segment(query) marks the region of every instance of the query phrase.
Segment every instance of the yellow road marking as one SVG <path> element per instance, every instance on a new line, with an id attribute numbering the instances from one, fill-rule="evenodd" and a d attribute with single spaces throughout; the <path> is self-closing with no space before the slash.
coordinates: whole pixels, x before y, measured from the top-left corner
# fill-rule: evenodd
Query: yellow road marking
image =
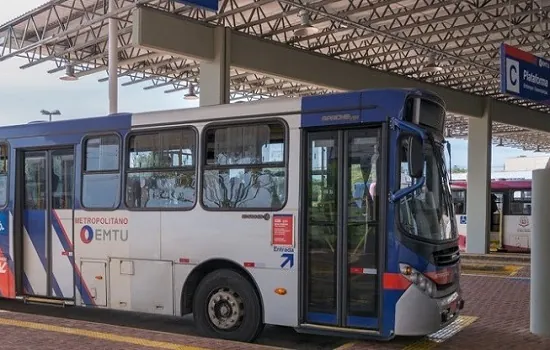
<path id="1" fill-rule="evenodd" d="M 192 346 L 188 346 L 171 343 L 150 340 L 126 336 L 122 336 L 114 334 L 95 331 L 86 330 L 75 328 L 63 327 L 40 323 L 0 318 L 0 325 L 4 325 L 46 331 L 66 334 L 83 336 L 91 338 L 124 343 L 144 346 L 161 349 L 182 350 L 207 350 L 209 349 Z"/>
<path id="2" fill-rule="evenodd" d="M 513 268 L 509 276 L 514 276 L 521 270 L 522 270 L 523 267 L 519 266 L 515 266 L 514 269 Z"/>
<path id="3" fill-rule="evenodd" d="M 423 339 L 408 345 L 402 349 L 405 350 L 427 350 L 432 349 L 438 345 L 438 343 L 425 339 Z"/>
<path id="4" fill-rule="evenodd" d="M 353 342 L 348 342 L 350 343 L 346 343 L 332 350 L 343 350 L 348 349 L 355 345 L 355 343 Z"/>
<path id="5" fill-rule="evenodd" d="M 509 272 L 509 276 L 513 276 L 517 274 L 523 267 L 524 266 L 511 265 L 507 265 L 509 266 L 505 266 L 504 269 L 505 271 Z"/>
<path id="6" fill-rule="evenodd" d="M 478 317 L 472 316 L 459 316 L 458 319 L 443 329 L 422 339 L 408 345 L 403 348 L 403 350 L 426 350 L 433 349 L 441 343 L 449 339 L 465 328 L 470 325 L 478 319 Z"/>
<path id="7" fill-rule="evenodd" d="M 478 265 L 476 266 L 467 266 L 462 269 L 463 274 L 469 274 L 492 275 L 499 275 L 514 276 L 525 266 L 513 265 L 509 265 L 499 266 L 495 269 L 490 269 L 484 268 L 490 265 Z"/>
<path id="8" fill-rule="evenodd" d="M 63 327 L 47 324 L 16 320 L 12 319 L 0 318 L 0 325 L 13 326 L 23 328 L 53 332 L 81 336 L 113 342 L 117 342 L 142 346 L 160 349 L 179 350 L 214 350 L 208 348 L 157 341 L 135 337 L 125 336 L 109 333 L 67 327 Z M 254 347 L 260 349 L 282 349 L 278 348 L 254 344 Z"/>
<path id="9" fill-rule="evenodd" d="M 482 274 L 466 273 L 461 274 L 464 276 L 480 277 L 493 278 L 499 278 L 513 280 L 529 280 L 532 278 L 528 277 L 523 277 L 504 275 L 496 275 Z"/>

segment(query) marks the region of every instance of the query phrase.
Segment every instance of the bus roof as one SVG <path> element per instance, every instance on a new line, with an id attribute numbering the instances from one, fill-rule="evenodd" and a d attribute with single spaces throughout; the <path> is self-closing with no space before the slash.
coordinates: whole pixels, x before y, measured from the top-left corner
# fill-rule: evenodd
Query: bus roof
<path id="1" fill-rule="evenodd" d="M 51 122 L 32 122 L 24 124 L 0 126 L 0 139 L 11 139 L 70 134 L 98 133 L 113 130 L 126 130 L 133 127 L 153 125 L 159 126 L 176 122 L 199 122 L 231 117 L 245 117 L 289 114 L 303 114 L 302 127 L 311 124 L 344 124 L 352 122 L 363 122 L 367 120 L 384 120 L 390 115 L 396 116 L 402 111 L 405 98 L 411 94 L 423 96 L 439 103 L 444 107 L 444 102 L 436 95 L 427 90 L 408 88 L 386 89 L 369 89 L 347 92 L 291 98 L 275 98 L 241 104 L 230 104 L 191 108 L 133 113 L 121 113 L 105 116 L 89 117 L 66 120 L 55 120 Z M 351 120 L 345 119 L 358 110 L 368 110 L 359 114 L 360 120 Z M 333 120 L 321 120 L 327 113 L 335 115 Z"/>

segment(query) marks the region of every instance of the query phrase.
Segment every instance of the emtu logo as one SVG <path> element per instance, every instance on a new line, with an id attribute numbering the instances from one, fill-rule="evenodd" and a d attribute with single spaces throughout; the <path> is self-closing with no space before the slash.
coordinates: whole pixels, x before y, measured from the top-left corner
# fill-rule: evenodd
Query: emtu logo
<path id="1" fill-rule="evenodd" d="M 515 93 L 520 94 L 520 87 L 519 76 L 520 78 L 519 69 L 519 62 L 510 58 L 506 58 L 506 90 Z"/>
<path id="2" fill-rule="evenodd" d="M 94 236 L 94 232 L 92 228 L 90 226 L 86 225 L 82 227 L 80 233 L 80 237 L 83 243 L 88 244 L 93 240 Z"/>
<path id="3" fill-rule="evenodd" d="M 523 216 L 519 218 L 519 222 L 518 225 L 523 228 L 529 226 L 529 218 L 525 216 Z"/>

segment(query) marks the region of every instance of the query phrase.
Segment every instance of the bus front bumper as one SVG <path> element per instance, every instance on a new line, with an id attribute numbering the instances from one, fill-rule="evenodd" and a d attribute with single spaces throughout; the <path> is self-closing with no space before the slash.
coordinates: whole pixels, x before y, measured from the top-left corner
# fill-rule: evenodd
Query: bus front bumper
<path id="1" fill-rule="evenodd" d="M 415 286 L 411 285 L 403 294 L 397 303 L 396 307 L 395 330 L 395 335 L 400 336 L 419 336 L 428 335 L 436 332 L 456 320 L 464 306 L 464 301 L 460 291 L 456 291 L 449 295 L 439 298 L 431 298 Z"/>

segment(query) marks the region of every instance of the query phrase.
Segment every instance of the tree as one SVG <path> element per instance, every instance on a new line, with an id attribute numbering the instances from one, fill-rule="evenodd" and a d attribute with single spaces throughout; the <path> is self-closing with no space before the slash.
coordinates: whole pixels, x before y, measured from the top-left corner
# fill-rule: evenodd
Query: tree
<path id="1" fill-rule="evenodd" d="M 455 173 L 465 173 L 467 172 L 467 168 L 456 166 L 458 165 L 454 165 L 452 168 L 452 172 Z"/>

